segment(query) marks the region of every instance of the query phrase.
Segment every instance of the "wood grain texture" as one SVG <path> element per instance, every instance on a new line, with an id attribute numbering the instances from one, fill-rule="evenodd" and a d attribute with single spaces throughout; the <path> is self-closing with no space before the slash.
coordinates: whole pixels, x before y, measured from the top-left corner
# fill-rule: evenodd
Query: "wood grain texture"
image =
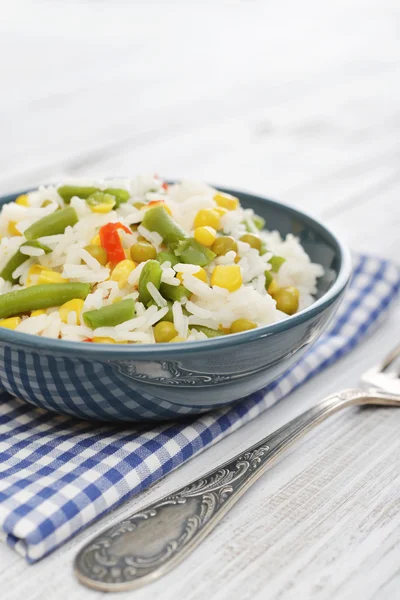
<path id="1" fill-rule="evenodd" d="M 396 0 L 340 0 L 329 4 L 311 0 L 268 3 L 261 0 L 201 2 L 112 1 L 58 2 L 11 0 L 3 4 L 0 25 L 0 194 L 68 175 L 132 174 L 153 171 L 169 177 L 193 177 L 282 199 L 324 219 L 356 251 L 373 252 L 398 261 L 400 246 L 400 44 L 398 36 L 400 5 Z M 290 450 L 240 501 L 221 524 L 187 561 L 159 582 L 133 593 L 138 600 L 229 600 L 397 600 L 400 596 L 400 413 L 392 409 L 347 410 L 326 422 Z M 252 422 L 213 447 L 79 535 L 37 565 L 29 566 L 8 547 L 0 544 L 0 586 L 2 600 L 84 600 L 103 596 L 79 586 L 72 575 L 72 561 L 77 550 L 98 531 L 186 482 L 240 451 L 328 394 L 357 383 L 359 373 L 378 360 L 399 338 L 400 306 L 350 355 Z M 110 597 L 131 599 L 133 592 Z"/>

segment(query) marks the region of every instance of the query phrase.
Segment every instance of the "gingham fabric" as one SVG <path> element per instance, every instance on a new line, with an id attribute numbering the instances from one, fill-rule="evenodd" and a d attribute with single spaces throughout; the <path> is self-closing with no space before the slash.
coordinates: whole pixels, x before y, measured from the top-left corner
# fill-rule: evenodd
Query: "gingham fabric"
<path id="1" fill-rule="evenodd" d="M 400 274 L 397 268 L 387 261 L 363 256 L 356 258 L 352 282 L 330 328 L 310 349 L 295 366 L 266 388 L 249 396 L 233 406 L 181 422 L 163 424 L 157 427 L 149 426 L 132 427 L 100 426 L 53 414 L 26 404 L 6 393 L 0 396 L 0 529 L 2 538 L 31 562 L 37 561 L 107 511 L 133 496 L 208 446 L 242 426 L 304 382 L 351 350 L 378 321 L 398 293 L 400 285 Z"/>

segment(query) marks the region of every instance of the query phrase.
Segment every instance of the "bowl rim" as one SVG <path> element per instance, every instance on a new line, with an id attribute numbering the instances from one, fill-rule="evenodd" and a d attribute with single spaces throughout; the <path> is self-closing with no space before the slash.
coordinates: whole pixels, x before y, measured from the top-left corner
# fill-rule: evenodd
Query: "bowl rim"
<path id="1" fill-rule="evenodd" d="M 325 293 L 310 306 L 284 320 L 239 333 L 200 341 L 187 341 L 171 344 L 143 344 L 133 345 L 95 344 L 41 337 L 0 327 L 0 341 L 18 346 L 30 347 L 38 352 L 42 351 L 51 351 L 58 355 L 73 354 L 88 358 L 95 357 L 110 360 L 109 355 L 112 354 L 115 359 L 146 359 L 155 354 L 164 358 L 177 353 L 200 352 L 211 349 L 220 350 L 230 346 L 243 344 L 284 332 L 312 318 L 329 306 L 341 295 L 349 283 L 352 272 L 352 263 L 350 250 L 332 230 L 306 212 L 300 210 L 288 204 L 237 188 L 233 189 L 211 184 L 215 188 L 233 195 L 237 194 L 260 200 L 268 204 L 284 210 L 309 224 L 329 238 L 338 251 L 340 266 L 335 282 Z M 19 195 L 38 188 L 29 189 L 0 196 L 0 206 L 12 201 Z"/>

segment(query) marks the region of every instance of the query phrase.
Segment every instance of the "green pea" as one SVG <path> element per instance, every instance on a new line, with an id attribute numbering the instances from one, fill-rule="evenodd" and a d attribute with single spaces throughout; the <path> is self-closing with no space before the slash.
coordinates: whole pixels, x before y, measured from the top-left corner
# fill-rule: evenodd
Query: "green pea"
<path id="1" fill-rule="evenodd" d="M 101 246 L 95 244 L 91 244 L 84 247 L 85 250 L 103 266 L 107 264 L 108 259 L 106 250 Z"/>
<path id="2" fill-rule="evenodd" d="M 254 234 L 248 233 L 241 236 L 240 241 L 244 242 L 250 245 L 251 247 L 252 248 L 257 250 L 260 251 L 262 247 L 262 242 L 260 238 L 256 235 Z"/>
<path id="3" fill-rule="evenodd" d="M 215 330 L 205 326 L 194 325 L 193 324 L 192 329 L 202 332 L 209 338 L 219 337 L 225 335 L 225 332 L 220 330 Z"/>
<path id="4" fill-rule="evenodd" d="M 292 315 L 297 312 L 299 305 L 299 293 L 297 288 L 291 287 L 286 288 L 281 288 L 276 291 L 274 295 L 274 299 L 276 300 L 276 308 L 281 311 L 289 315 Z"/>
<path id="5" fill-rule="evenodd" d="M 237 244 L 233 237 L 229 236 L 219 236 L 214 242 L 211 248 L 214 253 L 218 256 L 224 255 L 231 251 L 237 252 L 238 248 L 237 249 Z"/>
<path id="6" fill-rule="evenodd" d="M 240 318 L 232 322 L 230 330 L 232 334 L 241 332 L 257 328 L 257 324 L 254 322 L 250 320 L 244 318 Z"/>
<path id="7" fill-rule="evenodd" d="M 130 252 L 131 257 L 134 262 L 139 263 L 154 259 L 158 256 L 156 250 L 148 241 L 139 241 L 131 247 Z"/>
<path id="8" fill-rule="evenodd" d="M 154 327 L 154 338 L 157 343 L 162 343 L 169 342 L 173 338 L 179 334 L 177 332 L 172 322 L 166 321 L 162 321 L 157 323 Z"/>

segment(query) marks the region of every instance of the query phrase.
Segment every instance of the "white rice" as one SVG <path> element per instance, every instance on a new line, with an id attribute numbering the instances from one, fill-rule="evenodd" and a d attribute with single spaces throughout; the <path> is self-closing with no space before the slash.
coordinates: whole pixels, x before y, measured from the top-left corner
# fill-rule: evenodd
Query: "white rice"
<path id="1" fill-rule="evenodd" d="M 158 290 L 152 282 L 147 283 L 147 289 L 153 299 L 159 307 L 165 307 L 167 306 L 167 302 L 162 296 Z"/>
<path id="2" fill-rule="evenodd" d="M 36 264 L 54 271 L 70 282 L 89 283 L 92 287 L 83 304 L 82 313 L 112 305 L 119 300 L 132 298 L 135 303 L 135 316 L 114 327 L 103 327 L 93 330 L 72 309 L 67 316 L 66 323 L 62 321 L 57 306 L 48 308 L 44 314 L 34 317 L 23 315 L 17 330 L 26 333 L 76 341 L 91 340 L 96 337 L 109 338 L 117 342 L 140 343 L 154 343 L 154 325 L 166 317 L 170 304 L 153 282 L 147 283 L 147 290 L 155 304 L 147 308 L 140 300 L 139 282 L 145 262 L 135 265 L 123 286 L 111 278 L 113 264 L 102 265 L 84 247 L 94 243 L 101 227 L 108 223 L 120 223 L 130 230 L 118 229 L 121 246 L 127 253 L 141 236 L 154 246 L 157 252 L 167 250 L 159 233 L 149 230 L 141 224 L 146 212 L 134 206 L 136 202 L 164 201 L 169 208 L 173 218 L 186 232 L 187 236 L 193 236 L 194 220 L 199 210 L 216 208 L 215 196 L 216 190 L 206 184 L 186 180 L 164 189 L 161 180 L 153 175 L 143 175 L 132 179 L 121 179 L 105 181 L 71 180 L 64 184 L 92 186 L 104 191 L 105 187 L 124 188 L 130 195 L 129 200 L 106 214 L 93 212 L 85 199 L 74 196 L 69 205 L 76 210 L 79 221 L 73 226 L 68 226 L 62 234 L 44 235 L 38 241 L 50 248 L 51 253 L 28 243 L 23 234 L 32 224 L 66 205 L 54 186 L 43 186 L 28 194 L 28 207 L 12 202 L 3 206 L 0 215 L 0 274 L 18 249 L 27 259 L 11 274 L 17 283 L 0 278 L 0 295 L 38 283 L 38 275 L 32 274 L 31 269 Z M 211 263 L 202 267 L 209 283 L 215 266 L 239 266 L 242 279 L 242 286 L 234 291 L 206 283 L 195 276 L 201 267 L 181 262 L 173 266 L 168 260 L 161 264 L 161 283 L 177 287 L 183 284 L 189 293 L 172 304 L 173 323 L 179 337 L 192 341 L 208 339 L 204 332 L 195 330 L 194 326 L 204 326 L 212 329 L 229 328 L 236 319 L 249 319 L 259 326 L 280 321 L 288 316 L 276 308 L 276 303 L 266 289 L 266 272 L 270 270 L 278 288 L 295 287 L 299 293 L 299 311 L 310 305 L 317 290 L 317 280 L 324 272 L 320 265 L 312 263 L 296 237 L 289 234 L 284 238 L 276 231 L 259 231 L 253 221 L 254 213 L 252 209 L 239 208 L 221 215 L 219 235 L 230 235 L 236 240 L 237 250 L 215 258 Z M 267 251 L 263 255 L 239 238 L 248 232 L 258 235 Z M 270 259 L 274 256 L 282 257 L 284 261 L 277 273 L 272 273 Z M 8 231 L 11 222 L 22 235 L 12 236 Z M 182 282 L 175 276 L 181 274 Z"/>
<path id="3" fill-rule="evenodd" d="M 20 248 L 20 252 L 25 255 L 30 257 L 39 256 L 45 254 L 44 250 L 42 248 L 38 248 L 31 246 L 23 246 L 21 247 Z"/>
<path id="4" fill-rule="evenodd" d="M 148 241 L 156 248 L 157 252 L 159 251 L 161 244 L 163 240 L 161 236 L 161 235 L 156 232 L 151 232 L 147 229 L 141 225 L 138 228 L 138 232 Z"/>

